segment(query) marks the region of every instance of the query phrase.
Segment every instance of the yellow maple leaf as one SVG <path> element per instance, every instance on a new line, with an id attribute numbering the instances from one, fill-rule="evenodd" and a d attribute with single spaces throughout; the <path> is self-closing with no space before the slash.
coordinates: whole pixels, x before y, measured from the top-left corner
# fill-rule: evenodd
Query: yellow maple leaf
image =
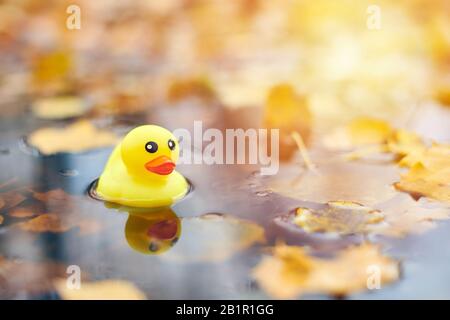
<path id="1" fill-rule="evenodd" d="M 81 152 L 87 150 L 114 145 L 118 141 L 118 137 L 114 133 L 104 130 L 97 129 L 91 122 L 85 120 L 81 120 L 72 124 L 65 128 L 45 128 L 39 129 L 31 134 L 28 138 L 28 142 L 42 153 L 47 155 L 59 152 Z"/>
<path id="2" fill-rule="evenodd" d="M 410 193 L 415 198 L 419 198 L 425 196 L 439 201 L 450 202 L 450 145 L 437 144 L 433 144 L 430 148 L 424 149 L 419 152 L 408 154 L 400 163 L 411 168 L 406 174 L 401 175 L 401 180 L 394 185 L 399 190 Z"/>
<path id="3" fill-rule="evenodd" d="M 379 247 L 371 244 L 364 244 L 359 246 L 352 246 L 340 252 L 332 259 L 319 258 L 309 255 L 304 248 L 296 246 L 278 245 L 273 248 L 273 254 L 264 258 L 256 267 L 252 273 L 264 291 L 274 298 L 286 299 L 293 298 L 303 294 L 321 293 L 336 296 L 343 296 L 368 289 L 368 281 L 371 268 L 376 267 L 379 272 L 380 286 L 397 280 L 399 276 L 399 263 L 381 254 Z"/>

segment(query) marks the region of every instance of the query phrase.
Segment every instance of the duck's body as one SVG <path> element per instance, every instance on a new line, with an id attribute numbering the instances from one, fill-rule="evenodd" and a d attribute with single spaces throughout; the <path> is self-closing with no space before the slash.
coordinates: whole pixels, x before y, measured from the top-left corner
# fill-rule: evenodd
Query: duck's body
<path id="1" fill-rule="evenodd" d="M 119 145 L 113 151 L 97 184 L 96 193 L 103 200 L 127 206 L 151 208 L 169 206 L 186 195 L 189 185 L 185 178 L 177 172 L 173 170 L 178 153 L 162 146 L 169 140 L 173 142 L 170 132 L 157 126 L 142 126 L 131 131 Z M 148 139 L 157 141 L 159 137 L 162 141 L 156 145 L 156 150 L 151 153 L 147 150 Z M 159 132 L 160 137 L 154 135 Z"/>

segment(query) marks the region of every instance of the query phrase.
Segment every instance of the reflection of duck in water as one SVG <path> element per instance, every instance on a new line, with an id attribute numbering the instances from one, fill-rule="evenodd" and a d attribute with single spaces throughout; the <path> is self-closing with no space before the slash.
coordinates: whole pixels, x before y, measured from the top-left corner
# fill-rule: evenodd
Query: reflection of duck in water
<path id="1" fill-rule="evenodd" d="M 178 142 L 171 132 L 161 127 L 153 125 L 144 125 L 130 131 L 112 153 L 98 182 L 96 190 L 97 195 L 104 200 L 127 206 L 151 208 L 169 206 L 186 195 L 189 188 L 187 181 L 181 174 L 174 170 L 179 154 Z"/>
<path id="2" fill-rule="evenodd" d="M 150 212 L 142 210 L 134 211 L 129 211 L 129 216 L 125 228 L 125 236 L 127 241 L 131 248 L 141 253 L 148 254 L 159 254 L 164 252 L 176 244 L 181 234 L 181 224 L 180 220 L 170 208 L 164 208 L 159 211 L 154 211 Z"/>

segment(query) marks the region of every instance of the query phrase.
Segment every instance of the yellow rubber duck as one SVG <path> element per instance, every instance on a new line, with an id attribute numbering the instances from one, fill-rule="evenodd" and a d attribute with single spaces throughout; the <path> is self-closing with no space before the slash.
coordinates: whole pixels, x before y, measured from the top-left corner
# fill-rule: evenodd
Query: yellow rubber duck
<path id="1" fill-rule="evenodd" d="M 177 140 L 170 131 L 155 125 L 144 125 L 131 130 L 124 138 L 120 144 L 115 147 L 97 184 L 95 192 L 102 200 L 131 207 L 152 208 L 169 206 L 186 195 L 189 189 L 189 184 L 181 174 L 174 170 L 179 156 L 179 146 Z"/>
<path id="2" fill-rule="evenodd" d="M 125 237 L 130 247 L 138 252 L 145 254 L 160 254 L 172 248 L 177 242 L 181 234 L 181 221 L 173 211 L 169 208 L 166 208 L 160 211 L 144 212 L 146 211 L 130 211 L 128 219 L 125 228 Z"/>

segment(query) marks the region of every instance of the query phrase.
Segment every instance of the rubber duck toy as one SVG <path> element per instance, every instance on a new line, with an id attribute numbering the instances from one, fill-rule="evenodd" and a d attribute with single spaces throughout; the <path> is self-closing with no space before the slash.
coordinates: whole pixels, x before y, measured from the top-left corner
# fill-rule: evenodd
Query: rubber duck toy
<path id="1" fill-rule="evenodd" d="M 172 248 L 177 242 L 180 237 L 181 231 L 181 222 L 177 215 L 169 208 L 157 212 L 153 211 L 151 214 L 141 211 L 134 212 L 130 210 L 128 219 L 125 228 L 125 237 L 130 247 L 139 253 L 148 254 L 160 254 Z"/>
<path id="2" fill-rule="evenodd" d="M 181 174 L 174 170 L 179 156 L 179 146 L 177 140 L 171 132 L 159 126 L 153 125 L 144 125 L 135 128 L 129 132 L 113 151 L 98 181 L 95 192 L 98 197 L 106 201 L 130 207 L 153 208 L 169 206 L 186 195 L 189 189 L 189 184 Z"/>

